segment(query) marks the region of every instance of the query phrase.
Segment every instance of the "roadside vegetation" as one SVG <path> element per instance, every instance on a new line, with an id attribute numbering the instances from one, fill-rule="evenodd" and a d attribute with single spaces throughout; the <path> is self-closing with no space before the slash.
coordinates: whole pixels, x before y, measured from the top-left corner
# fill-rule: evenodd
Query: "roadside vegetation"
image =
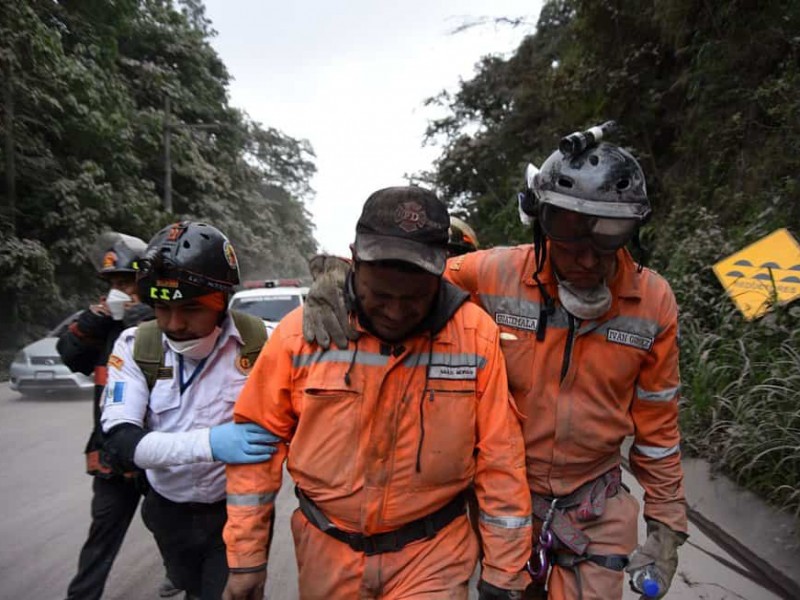
<path id="1" fill-rule="evenodd" d="M 46 0 L 19 0 L 0 3 L 0 282 L 0 361 L 99 294 L 100 289 L 86 252 L 99 232 L 112 229 L 148 240 L 162 227 L 181 218 L 200 219 L 214 224 L 232 238 L 245 278 L 295 277 L 307 274 L 306 260 L 316 249 L 312 224 L 304 203 L 314 195 L 308 183 L 316 168 L 311 143 L 285 134 L 278 127 L 259 124 L 228 102 L 229 73 L 210 43 L 214 33 L 200 0 L 133 0 L 69 2 Z"/>
<path id="2" fill-rule="evenodd" d="M 526 163 L 541 164 L 565 134 L 614 118 L 623 128 L 614 140 L 630 148 L 643 164 L 655 215 L 642 234 L 650 254 L 648 263 L 669 279 L 681 309 L 682 426 L 685 452 L 706 458 L 729 476 L 777 505 L 800 516 L 800 305 L 778 307 L 760 320 L 745 322 L 710 270 L 714 263 L 782 226 L 800 235 L 800 154 L 795 150 L 800 133 L 800 4 L 788 0 L 708 2 L 696 0 L 644 0 L 638 3 L 609 0 L 553 0 L 546 2 L 536 28 L 510 56 L 486 57 L 478 64 L 473 78 L 427 101 L 446 114 L 429 124 L 428 141 L 442 149 L 434 170 L 415 177 L 436 187 L 471 224 L 486 246 L 528 242 L 530 237 L 517 220 L 516 198 Z"/>

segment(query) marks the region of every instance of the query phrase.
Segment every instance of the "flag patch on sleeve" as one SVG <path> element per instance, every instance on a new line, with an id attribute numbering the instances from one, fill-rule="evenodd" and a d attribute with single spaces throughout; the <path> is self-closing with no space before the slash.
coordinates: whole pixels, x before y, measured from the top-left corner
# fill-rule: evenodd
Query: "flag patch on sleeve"
<path id="1" fill-rule="evenodd" d="M 125 382 L 118 381 L 106 386 L 106 404 L 122 404 L 124 401 L 124 394 Z"/>

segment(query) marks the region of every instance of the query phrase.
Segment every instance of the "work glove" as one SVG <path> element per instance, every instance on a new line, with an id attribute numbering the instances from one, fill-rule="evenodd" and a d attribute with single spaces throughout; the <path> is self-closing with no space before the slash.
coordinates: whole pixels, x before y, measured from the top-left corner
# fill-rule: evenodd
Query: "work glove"
<path id="1" fill-rule="evenodd" d="M 232 464 L 248 464 L 268 461 L 276 451 L 275 444 L 282 440 L 255 423 L 238 423 L 230 422 L 210 428 L 210 444 L 214 460 Z"/>
<path id="2" fill-rule="evenodd" d="M 309 268 L 314 279 L 303 308 L 303 333 L 305 340 L 309 343 L 315 342 L 325 349 L 329 348 L 332 340 L 341 349 L 347 348 L 349 340 L 356 340 L 360 334 L 351 326 L 345 299 L 345 289 L 347 277 L 350 270 L 350 263 L 341 258 L 323 255 L 316 255 L 309 261 Z"/>
<path id="3" fill-rule="evenodd" d="M 481 579 L 478 583 L 479 600 L 522 600 L 523 596 L 523 592 L 520 590 L 510 590 L 499 588 Z"/>
<path id="4" fill-rule="evenodd" d="M 644 545 L 636 548 L 631 555 L 626 570 L 629 574 L 632 582 L 636 579 L 640 571 L 653 564 L 659 585 L 658 595 L 640 596 L 642 600 L 665 597 L 677 569 L 678 559 L 678 547 L 682 545 L 688 537 L 687 534 L 674 531 L 659 521 L 646 519 L 648 535 Z"/>

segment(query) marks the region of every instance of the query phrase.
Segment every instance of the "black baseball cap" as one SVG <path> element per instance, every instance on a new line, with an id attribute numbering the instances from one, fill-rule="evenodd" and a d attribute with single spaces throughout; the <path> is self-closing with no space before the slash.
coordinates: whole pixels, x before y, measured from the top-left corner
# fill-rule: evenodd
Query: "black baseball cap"
<path id="1" fill-rule="evenodd" d="M 355 251 L 357 259 L 367 262 L 395 260 L 413 264 L 434 275 L 441 276 L 445 268 L 450 219 L 446 206 L 429 190 L 417 186 L 388 187 L 377 191 L 367 199 L 356 227 Z"/>

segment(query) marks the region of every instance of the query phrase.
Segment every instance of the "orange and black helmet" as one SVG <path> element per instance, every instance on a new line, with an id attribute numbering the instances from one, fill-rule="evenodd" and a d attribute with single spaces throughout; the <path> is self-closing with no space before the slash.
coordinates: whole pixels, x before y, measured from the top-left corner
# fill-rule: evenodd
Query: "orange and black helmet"
<path id="1" fill-rule="evenodd" d="M 232 293 L 234 288 L 240 281 L 238 263 L 234 249 L 227 237 L 218 229 L 205 223 L 182 221 L 168 226 L 157 233 L 149 242 L 137 276 L 140 297 L 146 302 L 182 300 L 215 292 Z"/>

